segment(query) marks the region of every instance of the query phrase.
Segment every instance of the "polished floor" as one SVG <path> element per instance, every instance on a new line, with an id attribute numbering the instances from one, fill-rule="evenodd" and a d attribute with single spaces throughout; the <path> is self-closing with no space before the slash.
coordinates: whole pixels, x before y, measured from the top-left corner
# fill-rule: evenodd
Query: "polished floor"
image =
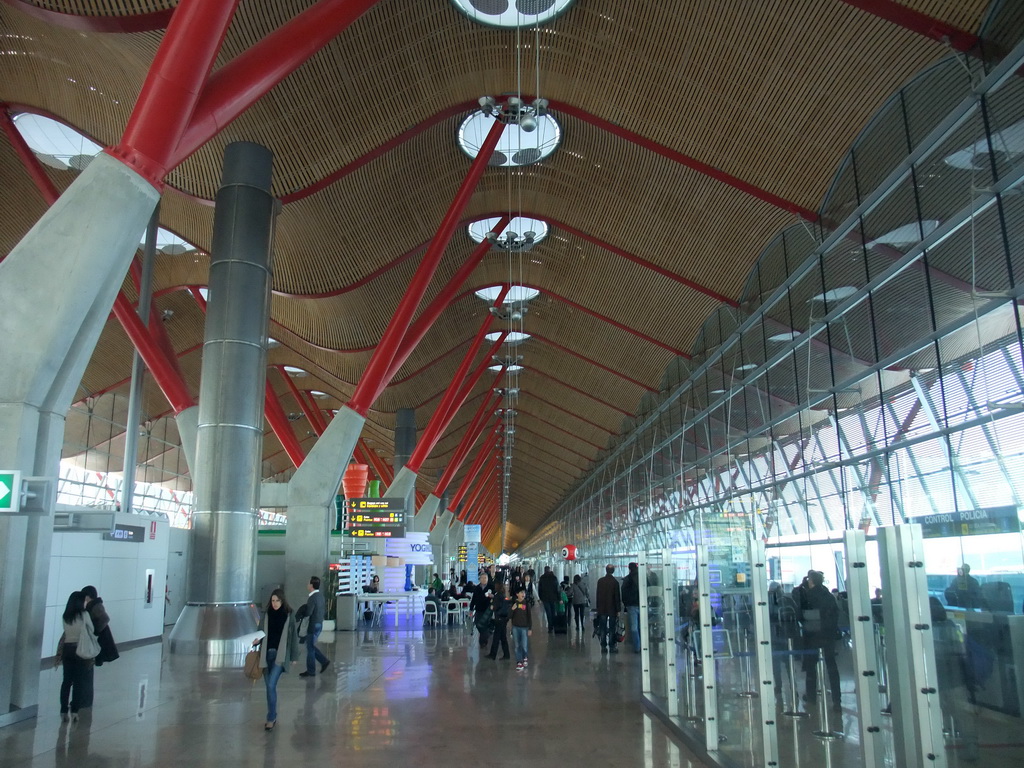
<path id="1" fill-rule="evenodd" d="M 334 661 L 326 674 L 309 681 L 299 678 L 295 667 L 280 680 L 277 729 L 264 732 L 265 696 L 263 683 L 250 684 L 239 670 L 203 671 L 196 660 L 169 655 L 157 644 L 126 651 L 116 663 L 96 669 L 94 710 L 76 723 L 61 724 L 58 714 L 59 670 L 42 671 L 40 717 L 0 730 L 0 767 L 129 768 L 241 765 L 268 768 L 325 766 L 366 767 L 503 766 L 615 768 L 701 768 L 640 705 L 640 659 L 626 648 L 616 655 L 601 654 L 598 643 L 589 637 L 548 635 L 543 629 L 533 632 L 528 670 L 516 672 L 514 661 L 492 661 L 480 653 L 476 636 L 461 628 L 405 629 L 401 627 L 326 634 L 319 644 Z"/>

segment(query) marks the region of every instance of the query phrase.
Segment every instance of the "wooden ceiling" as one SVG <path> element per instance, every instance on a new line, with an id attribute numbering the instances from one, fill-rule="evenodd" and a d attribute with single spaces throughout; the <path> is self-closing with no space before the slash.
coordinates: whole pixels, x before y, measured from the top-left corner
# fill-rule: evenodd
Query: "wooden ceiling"
<path id="1" fill-rule="evenodd" d="M 445 0 L 383 0 L 168 176 L 160 223 L 206 251 L 223 146 L 239 139 L 265 144 L 275 152 L 275 192 L 285 203 L 277 227 L 271 334 L 282 343 L 270 352 L 271 365 L 296 365 L 310 372 L 297 386 L 326 391 L 325 410 L 345 403 L 470 163 L 455 140 L 458 125 L 479 96 L 514 93 L 518 78 L 550 100 L 563 132 L 562 144 L 552 156 L 524 170 L 488 169 L 464 216 L 467 221 L 510 209 L 552 221 L 550 235 L 522 260 L 523 282 L 541 290 L 525 318 L 525 330 L 535 336 L 515 350 L 524 357 L 509 509 L 509 548 L 536 528 L 662 381 L 666 365 L 691 348 L 719 296 L 736 302 L 758 254 L 780 230 L 816 209 L 852 141 L 891 94 L 950 48 L 913 28 L 924 18 L 976 34 L 988 2 L 981 0 L 766 0 L 757 3 L 582 0 L 538 32 L 524 29 L 517 56 L 515 32 L 479 26 Z M 0 97 L 14 113 L 28 109 L 55 116 L 106 145 L 117 143 L 174 5 L 171 0 L 6 0 L 0 9 L 6 51 L 0 51 Z M 365 437 L 389 463 L 396 409 L 414 406 L 422 430 L 488 309 L 470 290 L 509 280 L 505 258 L 490 254 L 427 335 L 371 412 Z M 94 468 L 119 466 L 124 437 L 108 422 L 123 418 L 132 349 L 118 323 L 110 320 L 82 383 L 82 402 L 69 420 L 65 453 Z M 166 327 L 191 392 L 198 394 L 203 314 L 187 287 L 206 285 L 209 260 L 203 251 L 158 258 L 157 309 L 171 311 Z M 0 252 L 7 253 L 45 208 L 10 146 L 0 144 Z M 309 6 L 313 0 L 241 3 L 219 56 L 221 65 Z M 188 487 L 165 400 L 150 386 L 145 411 L 161 450 L 139 447 L 149 480 Z M 482 382 L 422 470 L 419 489 L 429 492 L 486 389 Z M 426 302 L 475 247 L 461 227 L 447 250 Z M 264 445 L 264 476 L 287 476 L 291 464 L 269 428 Z M 288 414 L 302 412 L 279 373 L 269 376 Z M 292 423 L 306 452 L 316 439 L 304 417 Z M 58 189 L 68 186 L 75 172 L 47 170 Z M 358 161 L 384 145 L 388 149 L 369 162 Z"/>

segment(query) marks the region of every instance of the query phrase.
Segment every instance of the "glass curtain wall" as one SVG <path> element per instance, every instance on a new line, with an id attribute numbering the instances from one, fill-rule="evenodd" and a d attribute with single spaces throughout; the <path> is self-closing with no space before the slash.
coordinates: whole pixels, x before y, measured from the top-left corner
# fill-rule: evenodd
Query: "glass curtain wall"
<path id="1" fill-rule="evenodd" d="M 903 734 L 920 718 L 942 720 L 930 765 L 962 765 L 981 759 L 998 766 L 1024 758 L 1024 741 L 1013 736 L 1024 720 L 1024 563 L 1019 514 L 1024 491 L 1024 384 L 1020 300 L 1024 261 L 1024 79 L 1014 74 L 1024 58 L 1019 45 L 994 66 L 952 56 L 918 76 L 886 104 L 853 146 L 820 207 L 818 223 L 800 223 L 780 233 L 759 256 L 737 307 L 723 306 L 708 318 L 688 360 L 670 365 L 661 397 L 650 397 L 623 437 L 520 550 L 527 557 L 549 543 L 576 543 L 594 573 L 607 562 L 623 564 L 643 551 L 648 564 L 670 551 L 662 576 L 675 590 L 676 697 L 672 718 L 697 742 L 705 743 L 707 718 L 699 678 L 712 663 L 717 681 L 715 758 L 727 765 L 759 765 L 773 748 L 784 764 L 865 765 L 865 749 L 887 762 L 905 765 Z M 767 736 L 757 695 L 752 613 L 752 580 L 768 581 L 777 729 Z M 923 565 L 919 599 L 914 574 L 898 573 L 893 546 L 880 554 L 881 529 L 920 525 L 920 542 L 907 544 Z M 690 626 L 697 618 L 698 547 L 705 549 L 712 649 L 700 649 Z M 649 664 L 658 707 L 669 693 L 661 643 Z M 893 673 L 936 695 L 903 700 L 894 714 Z M 860 707 L 864 663 L 872 666 L 879 721 Z M 863 531 L 863 551 L 852 563 L 844 533 Z M 827 610 L 808 606 L 807 595 L 820 584 Z M 752 562 L 751 541 L 765 544 L 765 563 Z M 851 567 L 867 577 L 848 595 Z M 899 649 L 890 640 L 907 626 L 912 633 Z M 907 659 L 923 636 L 922 663 Z M 856 621 L 871 621 L 870 633 L 854 632 Z M 798 590 L 811 571 L 821 575 Z"/>

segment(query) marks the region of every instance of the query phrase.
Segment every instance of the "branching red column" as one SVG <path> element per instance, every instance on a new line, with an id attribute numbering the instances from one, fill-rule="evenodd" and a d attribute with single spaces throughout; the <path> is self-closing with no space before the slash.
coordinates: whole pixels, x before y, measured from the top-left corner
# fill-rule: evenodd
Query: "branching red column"
<path id="1" fill-rule="evenodd" d="M 320 0 L 217 70 L 209 79 L 191 116 L 187 129 L 176 146 L 172 164 L 176 166 L 203 145 L 325 46 L 380 0 Z M 200 0 L 212 5 L 216 0 Z"/>
<path id="2" fill-rule="evenodd" d="M 501 421 L 499 420 L 492 432 L 483 442 L 480 450 L 449 505 L 449 509 L 457 509 L 460 503 L 465 497 L 487 459 L 493 452 L 500 438 Z M 465 515 L 460 515 L 458 519 L 463 520 Z"/>
<path id="3" fill-rule="evenodd" d="M 218 53 L 239 0 L 181 0 L 171 18 L 119 144 L 106 151 L 135 170 L 154 185 L 159 186 L 172 165 L 172 158 L 190 122 Z"/>

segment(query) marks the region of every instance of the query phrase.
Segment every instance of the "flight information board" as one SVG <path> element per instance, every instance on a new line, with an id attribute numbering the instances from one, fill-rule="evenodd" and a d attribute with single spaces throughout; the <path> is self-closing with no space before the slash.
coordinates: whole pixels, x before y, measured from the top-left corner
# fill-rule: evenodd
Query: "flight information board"
<path id="1" fill-rule="evenodd" d="M 346 501 L 343 531 L 345 536 L 364 538 L 403 538 L 406 532 L 404 500 L 388 498 L 354 498 Z"/>

